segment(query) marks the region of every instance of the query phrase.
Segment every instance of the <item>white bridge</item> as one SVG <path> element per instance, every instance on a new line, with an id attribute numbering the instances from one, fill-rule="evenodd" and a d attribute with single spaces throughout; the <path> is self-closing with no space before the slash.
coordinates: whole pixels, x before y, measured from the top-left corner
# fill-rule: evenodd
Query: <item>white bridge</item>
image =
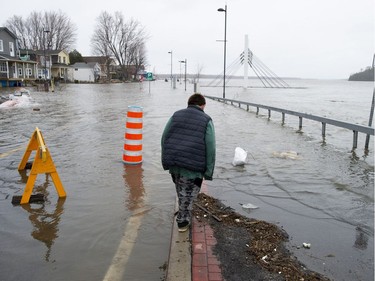
<path id="1" fill-rule="evenodd" d="M 257 77 L 261 82 L 264 88 L 292 88 L 284 80 L 279 77 L 258 58 L 254 54 L 249 48 L 248 39 L 248 35 L 245 35 L 245 43 L 244 50 L 226 69 L 226 84 L 238 71 L 242 66 L 244 71 L 243 78 L 243 83 L 242 87 L 247 88 L 249 87 L 249 68 L 251 68 Z M 202 85 L 202 87 L 217 87 L 223 83 L 223 72 L 222 72 L 206 85 Z"/>

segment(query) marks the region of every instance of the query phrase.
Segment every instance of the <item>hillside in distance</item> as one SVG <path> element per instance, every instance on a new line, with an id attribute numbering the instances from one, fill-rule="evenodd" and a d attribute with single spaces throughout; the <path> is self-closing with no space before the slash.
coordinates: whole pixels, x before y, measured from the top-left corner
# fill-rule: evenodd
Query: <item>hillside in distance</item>
<path id="1" fill-rule="evenodd" d="M 374 81 L 374 67 L 367 67 L 366 69 L 357 73 L 351 74 L 348 80 L 351 81 Z"/>

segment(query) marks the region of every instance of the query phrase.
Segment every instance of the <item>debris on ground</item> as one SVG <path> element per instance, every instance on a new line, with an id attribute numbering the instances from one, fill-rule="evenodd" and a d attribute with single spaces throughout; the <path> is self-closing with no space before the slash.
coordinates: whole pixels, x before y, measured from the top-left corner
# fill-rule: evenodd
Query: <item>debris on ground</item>
<path id="1" fill-rule="evenodd" d="M 267 222 L 242 216 L 223 204 L 218 200 L 203 193 L 199 193 L 193 212 L 197 220 L 209 224 L 213 230 L 217 243 L 214 248 L 214 252 L 220 262 L 223 276 L 227 281 L 240 280 L 269 280 L 328 281 L 329 279 L 318 273 L 309 270 L 300 262 L 294 257 L 290 251 L 286 249 L 284 243 L 288 241 L 288 234 L 277 226 Z M 198 206 L 204 206 L 204 209 L 197 207 Z"/>

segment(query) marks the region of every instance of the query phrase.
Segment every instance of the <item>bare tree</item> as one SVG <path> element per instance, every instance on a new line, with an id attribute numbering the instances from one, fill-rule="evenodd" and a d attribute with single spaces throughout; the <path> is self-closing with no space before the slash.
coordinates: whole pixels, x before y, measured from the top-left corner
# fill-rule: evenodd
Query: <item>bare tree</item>
<path id="1" fill-rule="evenodd" d="M 131 73 L 136 76 L 139 70 L 144 70 L 144 66 L 147 64 L 146 55 L 146 49 L 144 43 L 140 43 L 139 45 L 130 52 L 132 57 L 131 61 L 133 62 L 134 66 L 135 73 Z"/>
<path id="2" fill-rule="evenodd" d="M 15 15 L 6 21 L 6 27 L 14 33 L 18 37 L 21 50 L 22 49 L 31 49 L 40 50 L 46 47 L 49 47 L 54 50 L 64 50 L 68 51 L 72 50 L 76 41 L 76 26 L 71 21 L 68 16 L 60 11 L 58 12 L 39 12 L 33 11 L 25 20 L 20 16 Z"/>
<path id="3" fill-rule="evenodd" d="M 135 72 L 139 71 L 140 62 L 145 62 L 145 42 L 147 38 L 145 30 L 138 21 L 131 19 L 127 22 L 126 22 L 121 12 L 115 12 L 113 16 L 107 12 L 102 12 L 97 19 L 97 22 L 94 34 L 91 39 L 92 48 L 94 53 L 99 55 L 112 57 L 115 59 L 121 70 L 121 79 L 128 79 L 134 72 L 130 69 L 136 68 Z"/>

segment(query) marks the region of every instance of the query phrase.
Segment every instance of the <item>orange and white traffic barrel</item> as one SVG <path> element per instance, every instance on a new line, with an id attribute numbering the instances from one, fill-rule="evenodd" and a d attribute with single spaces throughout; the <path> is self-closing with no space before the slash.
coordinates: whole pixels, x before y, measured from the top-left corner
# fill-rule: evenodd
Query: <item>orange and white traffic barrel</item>
<path id="1" fill-rule="evenodd" d="M 142 137 L 143 121 L 143 108 L 139 106 L 128 106 L 128 109 L 126 121 L 126 129 L 124 137 L 123 162 L 126 164 L 138 164 L 142 163 L 142 143 L 143 135 Z"/>

